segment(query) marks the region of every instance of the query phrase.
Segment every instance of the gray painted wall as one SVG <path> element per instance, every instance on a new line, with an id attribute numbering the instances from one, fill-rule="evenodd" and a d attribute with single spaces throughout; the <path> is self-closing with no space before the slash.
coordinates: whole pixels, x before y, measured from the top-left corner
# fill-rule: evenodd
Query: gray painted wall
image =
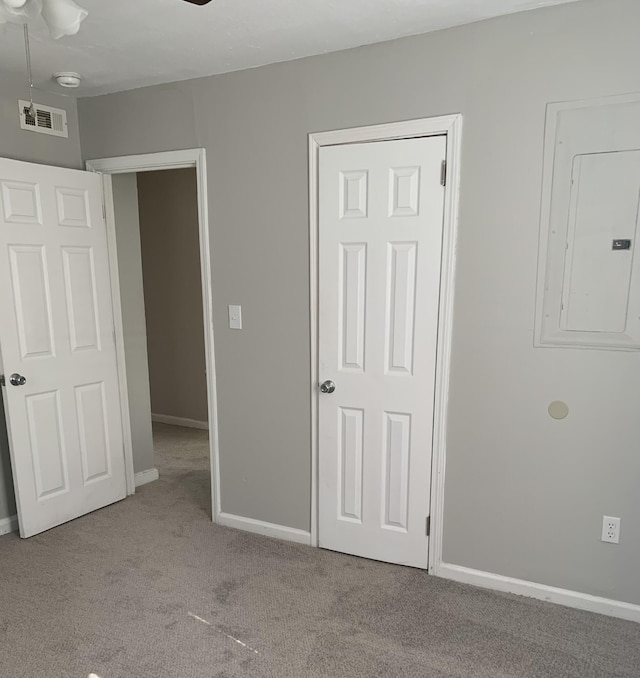
<path id="1" fill-rule="evenodd" d="M 182 169 L 139 173 L 138 178 L 138 191 L 149 367 L 149 378 L 152 413 L 166 415 L 206 422 L 208 418 L 205 356 L 197 194 L 197 181 L 195 169 Z"/>
<path id="2" fill-rule="evenodd" d="M 640 91 L 640 4 L 635 0 L 587 0 L 401 40 L 227 75 L 79 101 L 83 152 L 86 158 L 205 146 L 208 157 L 223 511 L 303 529 L 309 528 L 310 471 L 307 133 L 462 111 L 465 119 L 446 487 L 444 554 L 447 562 L 640 604 L 640 513 L 637 394 L 640 370 L 637 353 L 532 348 L 545 104 L 549 102 Z M 622 542 L 618 547 L 599 543 L 601 515 L 622 516 Z M 245 325 L 243 332 L 227 330 L 226 304 L 242 303 Z M 551 421 L 545 410 L 552 399 L 567 400 L 572 412 L 565 421 Z M 265 387 L 275 377 L 280 385 L 274 394 Z"/>
<path id="3" fill-rule="evenodd" d="M 21 130 L 18 115 L 18 99 L 28 98 L 28 90 L 23 81 L 16 80 L 0 71 L 0 157 L 39 163 L 76 168 L 81 168 L 80 140 L 78 130 L 76 99 L 42 93 L 36 90 L 34 94 L 34 101 L 66 110 L 70 134 L 68 140 Z M 0 392 L 0 519 L 15 515 L 15 506 L 11 469 L 2 396 Z"/>
<path id="4" fill-rule="evenodd" d="M 121 295 L 126 368 L 133 450 L 134 469 L 135 473 L 154 468 L 154 457 L 151 420 L 151 412 L 144 299 L 137 180 L 136 173 L 112 175 L 118 264 Z"/>

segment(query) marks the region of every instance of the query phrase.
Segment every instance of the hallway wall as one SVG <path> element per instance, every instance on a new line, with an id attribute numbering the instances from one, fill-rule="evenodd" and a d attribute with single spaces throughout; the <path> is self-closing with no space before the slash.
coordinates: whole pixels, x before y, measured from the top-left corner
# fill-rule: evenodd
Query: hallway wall
<path id="1" fill-rule="evenodd" d="M 154 449 L 151 424 L 151 410 L 142 268 L 137 177 L 136 173 L 115 174 L 111 177 L 113 193 L 118 265 L 123 326 L 125 356 L 134 469 L 136 473 L 154 468 Z"/>
<path id="2" fill-rule="evenodd" d="M 151 404 L 153 414 L 207 422 L 207 392 L 197 204 L 197 180 L 194 168 L 139 173 L 137 178 L 147 335 Z"/>

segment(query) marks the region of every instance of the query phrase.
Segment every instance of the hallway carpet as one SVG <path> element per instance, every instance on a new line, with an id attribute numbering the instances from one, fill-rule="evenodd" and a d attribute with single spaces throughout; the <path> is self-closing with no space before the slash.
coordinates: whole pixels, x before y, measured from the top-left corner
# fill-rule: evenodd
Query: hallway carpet
<path id="1" fill-rule="evenodd" d="M 155 429 L 160 480 L 140 488 L 136 496 L 23 542 L 14 534 L 0 537 L 0 677 L 87 677 L 91 672 L 102 678 L 170 677 L 253 678 L 436 678 L 454 676 L 468 678 L 619 678 L 640 676 L 640 625 L 432 578 L 422 571 L 374 562 L 239 532 L 210 524 L 207 433 L 158 424 Z"/>

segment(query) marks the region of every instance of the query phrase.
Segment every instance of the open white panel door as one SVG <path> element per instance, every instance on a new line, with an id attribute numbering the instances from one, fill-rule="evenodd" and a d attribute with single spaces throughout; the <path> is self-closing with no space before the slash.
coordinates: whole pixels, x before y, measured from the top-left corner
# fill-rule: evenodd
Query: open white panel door
<path id="1" fill-rule="evenodd" d="M 4 379 L 3 392 L 21 537 L 33 535 L 126 497 L 125 469 L 108 258 L 100 176 L 86 172 L 0 159 L 0 347 Z"/>
<path id="2" fill-rule="evenodd" d="M 445 187 L 441 183 L 442 164 L 446 154 L 446 137 L 434 137 L 322 147 L 319 160 L 319 375 L 322 382 L 319 403 L 319 543 L 321 547 L 378 560 L 424 568 L 428 566 L 428 538 L 425 524 L 429 515 L 436 356 Z"/>

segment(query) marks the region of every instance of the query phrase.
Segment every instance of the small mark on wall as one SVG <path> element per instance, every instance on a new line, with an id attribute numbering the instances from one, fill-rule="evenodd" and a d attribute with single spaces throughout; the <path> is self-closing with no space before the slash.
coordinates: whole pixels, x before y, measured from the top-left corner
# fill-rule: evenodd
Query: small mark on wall
<path id="1" fill-rule="evenodd" d="M 548 412 L 550 416 L 554 419 L 559 420 L 563 419 L 567 417 L 569 413 L 569 407 L 565 402 L 561 401 L 552 401 L 548 407 Z"/>

